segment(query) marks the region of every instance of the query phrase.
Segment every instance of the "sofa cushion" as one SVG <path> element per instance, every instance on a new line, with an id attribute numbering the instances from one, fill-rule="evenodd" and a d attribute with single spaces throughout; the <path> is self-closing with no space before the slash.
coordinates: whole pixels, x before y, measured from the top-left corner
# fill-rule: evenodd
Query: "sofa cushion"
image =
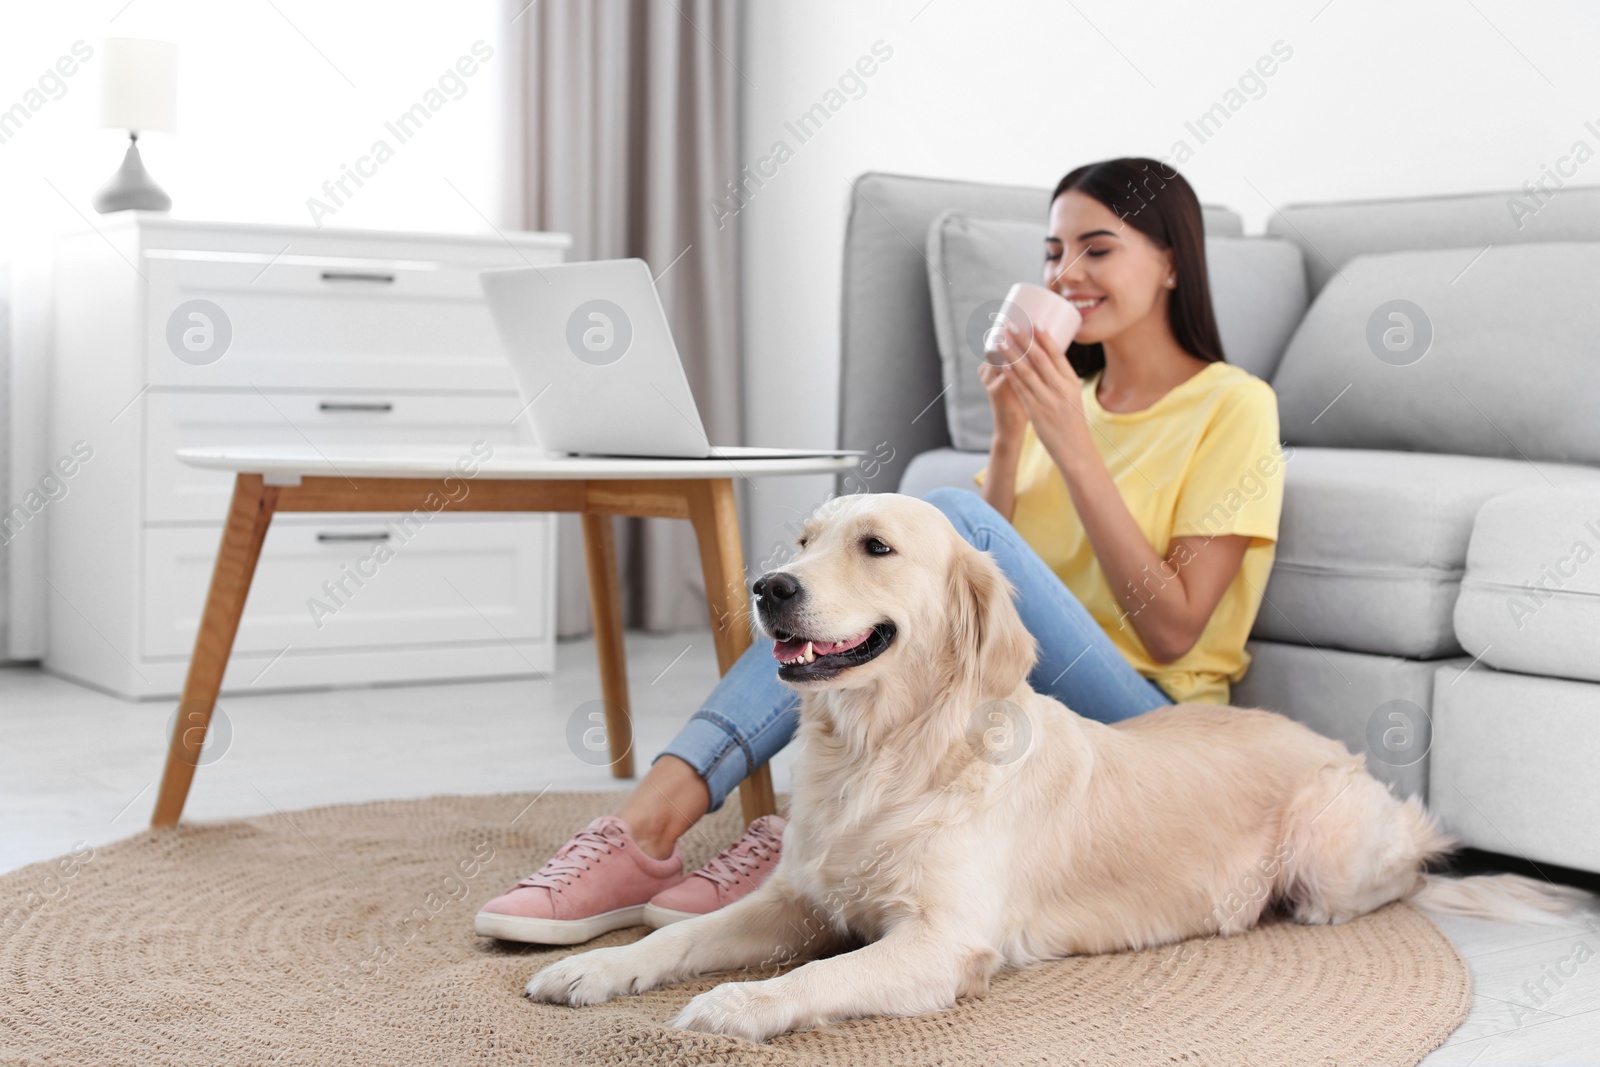
<path id="1" fill-rule="evenodd" d="M 1591 295 L 1600 274 L 1600 242 L 1551 242 L 1480 249 L 1440 249 L 1355 256 L 1319 294 L 1292 338 L 1271 382 L 1279 397 L 1282 432 L 1291 444 L 1423 451 L 1515 459 L 1600 463 L 1600 421 L 1593 417 L 1600 390 L 1600 304 Z"/>
<path id="2" fill-rule="evenodd" d="M 999 302 L 1015 281 L 1039 282 L 1043 265 L 1042 223 L 976 216 L 962 211 L 945 211 L 935 218 L 927 231 L 927 268 L 936 339 L 941 360 L 946 417 L 951 441 L 957 449 L 988 450 L 992 429 L 990 409 L 976 370 L 982 358 L 982 337 L 989 324 L 985 314 L 998 310 Z M 1206 239 L 1208 274 L 1225 357 L 1264 380 L 1269 379 L 1307 304 L 1301 254 L 1296 246 L 1278 239 L 1211 236 Z"/>
<path id="3" fill-rule="evenodd" d="M 1289 341 L 1308 308 L 1301 251 L 1294 244 L 1270 237 L 1212 237 L 1206 239 L 1207 265 L 1213 308 L 1226 359 L 1265 381 L 1270 381 Z"/>
<path id="4" fill-rule="evenodd" d="M 1454 611 L 1454 627 L 1463 648 L 1494 668 L 1600 682 L 1600 472 L 1592 482 L 1556 488 L 1543 484 L 1493 497 L 1479 511 L 1471 534 L 1461 592 Z"/>
<path id="5" fill-rule="evenodd" d="M 1459 652 L 1452 615 L 1464 568 L 1474 517 L 1486 500 L 1505 492 L 1551 480 L 1561 485 L 1596 477 L 1591 468 L 1463 456 L 1304 447 L 1286 448 L 1285 492 L 1276 557 L 1252 636 L 1259 639 L 1417 658 L 1435 658 Z"/>
<path id="6" fill-rule="evenodd" d="M 933 488 L 945 486 L 977 491 L 973 476 L 988 463 L 988 451 L 972 451 L 945 448 L 930 450 L 919 454 L 908 464 L 896 492 L 920 497 Z"/>
<path id="7" fill-rule="evenodd" d="M 982 334 L 988 327 L 987 312 L 998 311 L 999 302 L 1014 282 L 1039 282 L 1043 260 L 1041 222 L 980 218 L 953 211 L 936 216 L 927 233 L 927 264 L 934 329 L 941 365 L 945 412 L 951 443 L 958 449 L 987 451 L 992 432 L 992 416 L 977 369 L 982 359 Z"/>

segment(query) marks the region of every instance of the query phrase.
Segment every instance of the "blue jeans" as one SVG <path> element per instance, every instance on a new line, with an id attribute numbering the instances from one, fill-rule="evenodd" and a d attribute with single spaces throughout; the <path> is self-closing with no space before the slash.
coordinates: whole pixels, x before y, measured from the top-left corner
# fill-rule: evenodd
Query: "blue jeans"
<path id="1" fill-rule="evenodd" d="M 941 486 L 922 497 L 942 510 L 967 542 L 991 554 L 1018 591 L 1017 606 L 1023 623 L 1039 644 L 1039 659 L 1028 679 L 1034 690 L 1057 698 L 1078 714 L 1109 724 L 1173 703 L 1163 690 L 1136 671 L 1083 606 L 1009 522 L 975 492 Z M 797 731 L 800 696 L 778 680 L 769 642 L 758 641 L 741 656 L 662 754 L 676 755 L 696 770 L 709 786 L 712 810 L 718 809 L 736 785 L 784 747 Z"/>

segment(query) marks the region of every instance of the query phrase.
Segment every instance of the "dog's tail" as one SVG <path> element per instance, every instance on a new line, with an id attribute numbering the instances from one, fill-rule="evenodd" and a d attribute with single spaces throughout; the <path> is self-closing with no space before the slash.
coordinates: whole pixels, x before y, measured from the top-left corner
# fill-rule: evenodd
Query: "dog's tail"
<path id="1" fill-rule="evenodd" d="M 1423 874 L 1423 886 L 1408 898 L 1412 902 L 1444 913 L 1517 923 L 1553 925 L 1595 900 L 1594 895 L 1576 887 L 1562 885 L 1514 874 L 1476 875 L 1456 878 L 1434 874 Z"/>
<path id="2" fill-rule="evenodd" d="M 1418 887 L 1406 899 L 1411 902 L 1444 913 L 1506 922 L 1553 925 L 1596 899 L 1594 895 L 1577 887 L 1562 885 L 1515 874 L 1475 875 L 1460 877 L 1421 873 Z M 1436 816 L 1413 796 L 1403 801 L 1404 817 L 1422 863 L 1456 852 L 1461 846 L 1460 840 L 1442 829 Z"/>

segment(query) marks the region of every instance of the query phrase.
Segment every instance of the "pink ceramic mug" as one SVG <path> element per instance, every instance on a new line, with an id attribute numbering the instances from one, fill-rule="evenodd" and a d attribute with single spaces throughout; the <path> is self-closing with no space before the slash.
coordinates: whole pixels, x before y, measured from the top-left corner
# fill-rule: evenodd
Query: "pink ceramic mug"
<path id="1" fill-rule="evenodd" d="M 1004 326 L 1008 324 L 1031 345 L 1035 335 L 1041 335 L 1051 342 L 1053 347 L 1064 351 L 1077 332 L 1082 320 L 1081 313 L 1067 300 L 1048 288 L 1033 283 L 1016 283 L 1009 290 L 991 328 L 984 333 L 984 360 L 997 366 L 1013 363 L 1026 353 L 1013 351 L 1006 340 Z"/>

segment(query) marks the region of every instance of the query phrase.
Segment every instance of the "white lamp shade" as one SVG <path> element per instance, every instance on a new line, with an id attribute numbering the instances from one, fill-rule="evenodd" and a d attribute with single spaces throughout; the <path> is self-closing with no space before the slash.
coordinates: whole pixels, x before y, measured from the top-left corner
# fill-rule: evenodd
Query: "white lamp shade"
<path id="1" fill-rule="evenodd" d="M 174 127 L 177 46 L 173 43 L 153 40 L 122 38 L 105 39 L 101 59 L 103 80 L 101 126 L 136 131 L 171 131 Z"/>

